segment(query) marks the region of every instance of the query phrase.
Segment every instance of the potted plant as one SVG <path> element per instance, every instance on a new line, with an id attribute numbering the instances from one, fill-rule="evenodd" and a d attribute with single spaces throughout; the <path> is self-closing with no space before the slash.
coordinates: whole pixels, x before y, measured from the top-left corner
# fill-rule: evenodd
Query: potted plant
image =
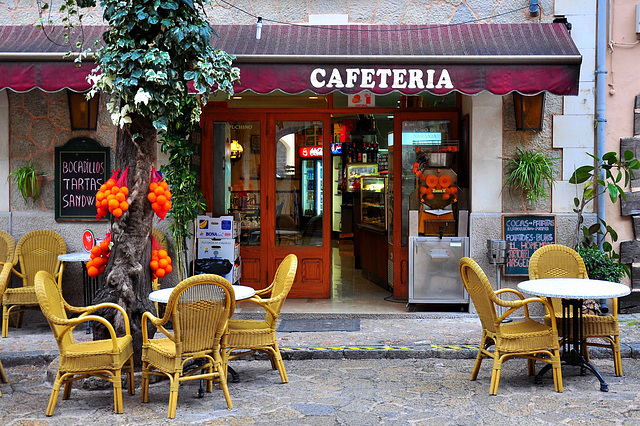
<path id="1" fill-rule="evenodd" d="M 37 171 L 32 161 L 30 159 L 26 164 L 18 168 L 9 174 L 8 178 L 13 178 L 13 179 L 25 201 L 27 203 L 30 196 L 34 201 L 39 197 L 40 189 L 44 175 L 44 173 Z"/>
<path id="2" fill-rule="evenodd" d="M 549 187 L 554 183 L 552 163 L 559 158 L 551 158 L 541 151 L 529 150 L 518 147 L 516 154 L 513 158 L 501 158 L 506 161 L 507 175 L 503 187 L 507 186 L 511 189 L 517 189 L 523 192 L 529 202 L 534 202 L 539 199 L 548 197 L 547 184 Z"/>

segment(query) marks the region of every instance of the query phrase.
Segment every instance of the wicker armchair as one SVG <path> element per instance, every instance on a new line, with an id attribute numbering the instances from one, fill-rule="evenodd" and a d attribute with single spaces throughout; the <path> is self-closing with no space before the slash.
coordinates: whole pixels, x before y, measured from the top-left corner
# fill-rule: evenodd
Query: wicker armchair
<path id="1" fill-rule="evenodd" d="M 128 363 L 127 376 L 127 385 L 129 394 L 134 395 L 133 348 L 128 316 L 122 307 L 111 302 L 87 307 L 73 307 L 64 300 L 61 290 L 50 273 L 42 270 L 35 275 L 35 290 L 41 309 L 48 321 L 59 348 L 60 355 L 58 369 L 46 413 L 47 417 L 53 415 L 61 385 L 64 385 L 63 399 L 69 399 L 73 382 L 91 376 L 96 376 L 112 383 L 114 391 L 114 409 L 116 413 L 123 413 L 121 370 Z M 81 342 L 74 342 L 73 329 L 79 325 L 88 321 L 95 321 L 105 325 L 110 335 L 110 339 Z M 113 326 L 105 319 L 92 313 L 103 308 L 113 308 L 119 310 L 124 319 L 125 335 L 117 338 Z M 76 318 L 68 319 L 67 312 L 80 315 Z"/>
<path id="2" fill-rule="evenodd" d="M 167 375 L 170 380 L 170 392 L 168 418 L 174 418 L 176 414 L 179 387 L 185 381 L 206 379 L 207 383 L 207 391 L 212 392 L 213 380 L 219 381 L 226 400 L 228 409 L 232 408 L 221 356 L 220 342 L 229 320 L 235 309 L 235 298 L 232 286 L 227 280 L 217 275 L 203 274 L 188 278 L 175 287 L 170 296 L 163 318 L 159 318 L 148 312 L 144 313 L 142 319 L 143 342 L 142 347 L 142 403 L 148 402 L 149 375 Z M 151 322 L 166 338 L 150 339 L 148 335 L 147 321 Z M 173 333 L 165 328 L 170 319 L 173 323 Z M 190 362 L 198 359 L 205 362 L 198 364 Z M 190 363 L 192 368 L 188 371 L 184 370 Z M 194 374 L 203 370 L 203 374 Z"/>
<path id="3" fill-rule="evenodd" d="M 58 260 L 58 255 L 66 254 L 66 245 L 62 237 L 53 231 L 47 230 L 36 230 L 27 234 L 20 239 L 16 247 L 13 263 L 13 273 L 22 278 L 23 286 L 18 288 L 7 288 L 4 292 L 2 299 L 3 311 L 2 337 L 7 337 L 9 321 L 11 317 L 16 327 L 21 327 L 24 310 L 38 308 L 38 301 L 36 297 L 34 286 L 34 279 L 37 272 L 41 270 L 49 272 L 57 281 L 61 287 L 64 264 Z M 15 265 L 19 263 L 20 273 L 15 269 Z M 12 313 L 17 314 L 17 319 L 13 318 Z"/>
<path id="4" fill-rule="evenodd" d="M 554 278 L 579 278 L 588 279 L 586 267 L 580 255 L 574 250 L 566 246 L 553 244 L 544 246 L 535 251 L 529 262 L 529 279 Z M 611 349 L 613 354 L 615 376 L 623 376 L 620 346 L 620 335 L 618 321 L 618 298 L 613 298 L 611 309 L 612 314 L 604 316 L 583 314 L 583 347 L 585 351 L 585 358 L 589 360 L 588 346 L 601 347 Z M 562 316 L 562 307 L 560 299 L 551 299 L 555 312 L 556 320 L 560 320 Z M 547 325 L 550 321 L 548 312 L 544 319 Z M 572 330 L 572 325 L 569 320 L 568 330 Z M 560 337 L 567 337 L 562 335 L 562 330 L 558 330 Z M 602 339 L 597 342 L 592 339 Z"/>
<path id="5" fill-rule="evenodd" d="M 490 387 L 490 394 L 497 395 L 502 363 L 512 357 L 523 357 L 528 359 L 528 370 L 529 376 L 535 374 L 535 361 L 541 361 L 552 365 L 554 383 L 556 392 L 563 392 L 560 362 L 559 344 L 555 316 L 551 317 L 551 327 L 529 318 L 528 304 L 535 302 L 541 303 L 552 313 L 554 307 L 547 301 L 540 298 L 525 298 L 517 290 L 509 289 L 503 289 L 494 292 L 485 274 L 475 261 L 465 256 L 459 263 L 460 274 L 465 287 L 475 306 L 483 328 L 483 334 L 475 364 L 471 376 L 471 381 L 476 380 L 482 360 L 488 357 L 493 359 L 493 368 Z M 522 320 L 504 323 L 504 320 L 519 308 L 523 308 L 525 316 Z M 511 293 L 517 295 L 521 300 L 510 301 L 502 300 L 497 296 L 504 293 Z M 499 317 L 496 312 L 496 305 L 508 308 L 506 312 Z M 493 353 L 488 350 L 491 346 L 495 346 Z"/>
<path id="6" fill-rule="evenodd" d="M 3 293 L 7 286 L 10 279 L 12 267 L 13 267 L 12 263 L 8 262 L 3 264 L 0 274 L 0 299 Z M 7 378 L 4 369 L 0 361 L 0 382 L 7 383 Z M 0 391 L 0 397 L 2 394 Z"/>
<path id="7" fill-rule="evenodd" d="M 14 238 L 8 233 L 4 231 L 0 231 L 0 266 L 5 263 L 12 263 L 14 259 L 15 249 L 16 244 Z"/>
<path id="8" fill-rule="evenodd" d="M 277 270 L 273 281 L 269 287 L 256 291 L 256 296 L 246 300 L 257 304 L 264 308 L 266 312 L 264 320 L 230 320 L 227 335 L 223 342 L 223 353 L 225 372 L 230 359 L 256 352 L 264 352 L 269 355 L 273 369 L 278 369 L 283 383 L 287 383 L 288 379 L 277 342 L 276 331 L 276 324 L 283 304 L 293 284 L 297 269 L 298 261 L 296 255 L 290 254 L 283 259 Z M 260 295 L 270 294 L 269 298 L 262 299 Z M 236 350 L 246 350 L 239 353 L 231 353 Z"/>

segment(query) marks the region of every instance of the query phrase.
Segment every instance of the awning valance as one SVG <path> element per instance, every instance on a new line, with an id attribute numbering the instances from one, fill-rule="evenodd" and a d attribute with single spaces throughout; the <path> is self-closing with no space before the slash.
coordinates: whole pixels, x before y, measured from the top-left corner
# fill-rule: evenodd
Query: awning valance
<path id="1" fill-rule="evenodd" d="M 455 91 L 467 94 L 475 94 L 484 91 L 499 95 L 515 91 L 525 94 L 533 94 L 545 91 L 559 95 L 576 95 L 578 91 L 579 71 L 582 58 L 564 24 L 526 23 L 522 24 L 473 24 L 429 26 L 381 25 L 357 25 L 322 27 L 298 25 L 264 25 L 260 40 L 255 38 L 255 25 L 238 25 L 214 27 L 219 37 L 211 39 L 215 47 L 237 56 L 233 64 L 241 69 L 241 81 L 235 87 L 237 92 L 250 90 L 260 94 L 280 90 L 287 93 L 299 93 L 307 90 L 320 94 L 334 92 L 355 93 L 366 89 L 378 94 L 393 92 L 415 94 L 425 90 L 439 95 Z M 0 87 L 21 91 L 37 88 L 48 91 L 70 88 L 74 90 L 88 90 L 86 78 L 92 67 L 88 62 L 78 69 L 70 62 L 54 61 L 49 57 L 67 51 L 43 40 L 39 29 L 15 36 L 16 27 L 0 27 L 0 38 L 9 41 L 0 47 Z M 86 39 L 96 39 L 104 31 L 104 27 L 91 27 Z M 13 36 L 9 37 L 2 34 L 12 28 Z"/>

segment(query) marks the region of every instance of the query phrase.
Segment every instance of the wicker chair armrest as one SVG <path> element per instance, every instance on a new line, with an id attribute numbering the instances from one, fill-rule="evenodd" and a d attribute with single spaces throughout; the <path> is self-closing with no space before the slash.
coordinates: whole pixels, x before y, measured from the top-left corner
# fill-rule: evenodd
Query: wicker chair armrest
<path id="1" fill-rule="evenodd" d="M 112 308 L 118 310 L 123 315 L 125 326 L 126 334 L 129 335 L 130 333 L 130 324 L 128 316 L 125 310 L 120 305 L 113 303 L 107 302 L 96 305 L 89 306 L 84 309 L 85 313 L 80 316 L 83 317 L 103 308 Z"/>
<path id="2" fill-rule="evenodd" d="M 79 325 L 86 322 L 91 321 L 99 322 L 105 326 L 110 334 L 110 338 L 112 342 L 114 351 L 118 350 L 118 345 L 117 338 L 115 330 L 110 322 L 104 318 L 96 315 L 89 315 L 80 317 L 63 321 L 60 321 L 60 325 L 64 325 L 68 326 L 60 333 L 58 340 L 62 340 L 65 334 L 71 331 Z"/>
<path id="3" fill-rule="evenodd" d="M 529 317 L 528 306 L 522 303 L 525 299 L 523 295 L 518 291 L 514 289 L 502 289 L 494 292 L 496 299 L 494 302 L 500 306 L 511 308 L 504 314 L 508 314 L 503 319 L 510 315 L 512 313 L 517 309 L 521 307 L 524 309 L 525 317 Z M 511 301 L 500 299 L 502 298 L 497 297 L 499 294 L 503 294 L 506 293 L 515 294 L 520 300 Z"/>
<path id="4" fill-rule="evenodd" d="M 272 289 L 275 283 L 275 279 L 269 286 L 263 289 L 257 290 L 255 290 L 255 294 L 258 295 L 263 295 L 271 292 Z"/>
<path id="5" fill-rule="evenodd" d="M 506 289 L 502 289 L 495 291 L 495 293 L 496 295 L 504 293 L 510 293 L 515 294 L 522 300 L 526 299 L 525 298 L 522 294 L 522 293 L 514 289 L 504 288 Z"/>
<path id="6" fill-rule="evenodd" d="M 14 263 L 12 269 L 12 273 L 13 273 L 17 276 L 23 279 L 24 279 L 26 275 L 25 274 L 20 272 L 15 269 L 16 263 Z"/>
<path id="7" fill-rule="evenodd" d="M 263 308 L 275 318 L 277 318 L 278 314 L 268 305 L 279 298 L 267 299 L 263 299 L 254 296 L 253 298 L 242 300 L 242 302 L 251 302 L 256 304 L 262 307 Z"/>
<path id="8" fill-rule="evenodd" d="M 171 340 L 175 343 L 175 338 L 174 334 L 168 331 L 164 326 L 165 323 L 164 318 L 159 318 L 147 311 L 143 313 L 142 320 L 142 326 L 143 342 L 147 342 L 149 340 L 148 335 L 148 330 L 146 326 L 145 321 L 149 321 L 160 331 Z"/>

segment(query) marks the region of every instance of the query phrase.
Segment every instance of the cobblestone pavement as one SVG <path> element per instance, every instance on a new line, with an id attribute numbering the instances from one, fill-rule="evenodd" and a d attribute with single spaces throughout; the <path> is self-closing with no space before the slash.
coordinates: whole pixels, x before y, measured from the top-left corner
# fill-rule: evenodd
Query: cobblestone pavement
<path id="1" fill-rule="evenodd" d="M 6 368 L 10 384 L 0 385 L 3 394 L 0 398 L 0 425 L 150 425 L 173 424 L 238 425 L 252 424 L 307 425 L 371 425 L 378 424 L 413 425 L 640 424 L 640 360 L 630 359 L 624 360 L 625 376 L 614 378 L 612 365 L 606 360 L 595 360 L 610 385 L 610 393 L 600 392 L 597 380 L 591 375 L 580 376 L 578 368 L 563 367 L 564 394 L 555 393 L 550 373 L 545 376 L 542 384 L 536 385 L 526 373 L 526 361 L 514 359 L 504 365 L 497 397 L 488 395 L 492 362 L 485 361 L 475 382 L 469 380 L 473 359 L 369 359 L 365 360 L 333 359 L 329 360 L 300 360 L 286 362 L 290 383 L 281 385 L 277 371 L 271 370 L 268 361 L 235 361 L 234 365 L 241 377 L 241 383 L 229 383 L 234 408 L 227 411 L 222 393 L 218 388 L 201 398 L 197 397 L 197 381 L 181 387 L 176 419 L 166 419 L 169 389 L 168 380 L 151 384 L 148 404 L 140 403 L 140 377 L 136 377 L 136 395 L 131 396 L 124 392 L 124 415 L 113 414 L 112 392 L 108 390 L 93 390 L 73 389 L 70 400 L 59 398 L 54 415 L 47 418 L 44 413 L 52 387 L 46 379 L 46 366 L 32 366 L 22 365 Z"/>

